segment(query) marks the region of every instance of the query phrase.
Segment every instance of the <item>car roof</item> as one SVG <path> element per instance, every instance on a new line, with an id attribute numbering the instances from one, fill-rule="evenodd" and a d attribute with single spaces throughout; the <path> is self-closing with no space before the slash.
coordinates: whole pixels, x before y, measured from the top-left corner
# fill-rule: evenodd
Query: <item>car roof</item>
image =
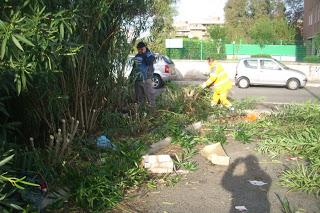
<path id="1" fill-rule="evenodd" d="M 274 60 L 274 58 L 262 58 L 264 57 L 259 58 L 261 57 L 257 58 L 247 57 L 249 58 L 245 58 L 241 59 L 241 61 L 244 60 L 263 60 L 261 59 L 266 60 Z"/>

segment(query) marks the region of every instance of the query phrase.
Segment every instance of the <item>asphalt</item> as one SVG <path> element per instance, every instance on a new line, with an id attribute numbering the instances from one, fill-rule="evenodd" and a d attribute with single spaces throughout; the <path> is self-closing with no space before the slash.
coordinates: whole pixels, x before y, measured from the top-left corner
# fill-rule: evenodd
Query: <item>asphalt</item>
<path id="1" fill-rule="evenodd" d="M 305 87 L 297 90 L 289 90 L 284 87 L 273 87 L 253 86 L 246 89 L 241 89 L 235 86 L 233 88 L 230 94 L 231 98 L 238 99 L 253 98 L 258 99 L 260 103 L 281 104 L 288 104 L 292 103 L 299 104 L 307 102 L 320 102 L 320 84 L 316 83 L 311 83 Z M 202 81 L 176 81 L 176 83 L 184 85 L 200 85 Z M 158 91 L 159 92 L 162 90 Z"/>

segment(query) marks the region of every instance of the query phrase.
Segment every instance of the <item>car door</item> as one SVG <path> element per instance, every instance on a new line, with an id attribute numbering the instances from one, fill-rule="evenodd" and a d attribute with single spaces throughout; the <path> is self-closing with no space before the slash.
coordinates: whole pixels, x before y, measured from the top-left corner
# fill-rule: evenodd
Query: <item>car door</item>
<path id="1" fill-rule="evenodd" d="M 259 67 L 258 59 L 246 59 L 243 61 L 243 65 L 242 68 L 239 68 L 239 74 L 238 72 L 239 77 L 243 76 L 248 78 L 251 84 L 255 84 L 259 83 L 259 77 L 258 73 Z"/>
<path id="2" fill-rule="evenodd" d="M 283 84 L 283 74 L 282 69 L 276 62 L 271 59 L 260 59 L 260 63 L 259 76 L 260 80 L 258 81 L 262 84 L 275 85 L 277 85 Z"/>

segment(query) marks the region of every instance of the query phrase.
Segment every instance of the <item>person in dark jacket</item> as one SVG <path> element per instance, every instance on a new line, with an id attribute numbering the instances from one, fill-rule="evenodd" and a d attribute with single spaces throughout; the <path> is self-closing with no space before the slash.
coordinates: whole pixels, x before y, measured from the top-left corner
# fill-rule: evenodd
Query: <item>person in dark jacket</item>
<path id="1" fill-rule="evenodd" d="M 151 105 L 155 105 L 152 78 L 154 70 L 153 63 L 154 65 L 155 58 L 152 52 L 149 50 L 144 42 L 139 42 L 137 46 L 138 53 L 134 58 L 134 66 L 135 86 L 136 101 L 139 103 L 144 103 L 147 98 L 147 102 Z"/>

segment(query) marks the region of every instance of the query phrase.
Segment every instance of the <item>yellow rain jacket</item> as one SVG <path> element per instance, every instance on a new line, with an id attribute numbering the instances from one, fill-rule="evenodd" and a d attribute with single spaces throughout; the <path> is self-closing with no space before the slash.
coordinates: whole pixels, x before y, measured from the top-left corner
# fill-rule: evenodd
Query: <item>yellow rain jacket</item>
<path id="1" fill-rule="evenodd" d="M 230 79 L 229 81 L 228 74 L 220 63 L 215 62 L 211 64 L 209 68 L 210 70 L 210 74 L 209 78 L 205 83 L 206 87 L 210 87 L 213 83 L 214 85 L 214 91 L 217 92 L 221 93 L 229 91 L 232 87 L 232 83 Z"/>

